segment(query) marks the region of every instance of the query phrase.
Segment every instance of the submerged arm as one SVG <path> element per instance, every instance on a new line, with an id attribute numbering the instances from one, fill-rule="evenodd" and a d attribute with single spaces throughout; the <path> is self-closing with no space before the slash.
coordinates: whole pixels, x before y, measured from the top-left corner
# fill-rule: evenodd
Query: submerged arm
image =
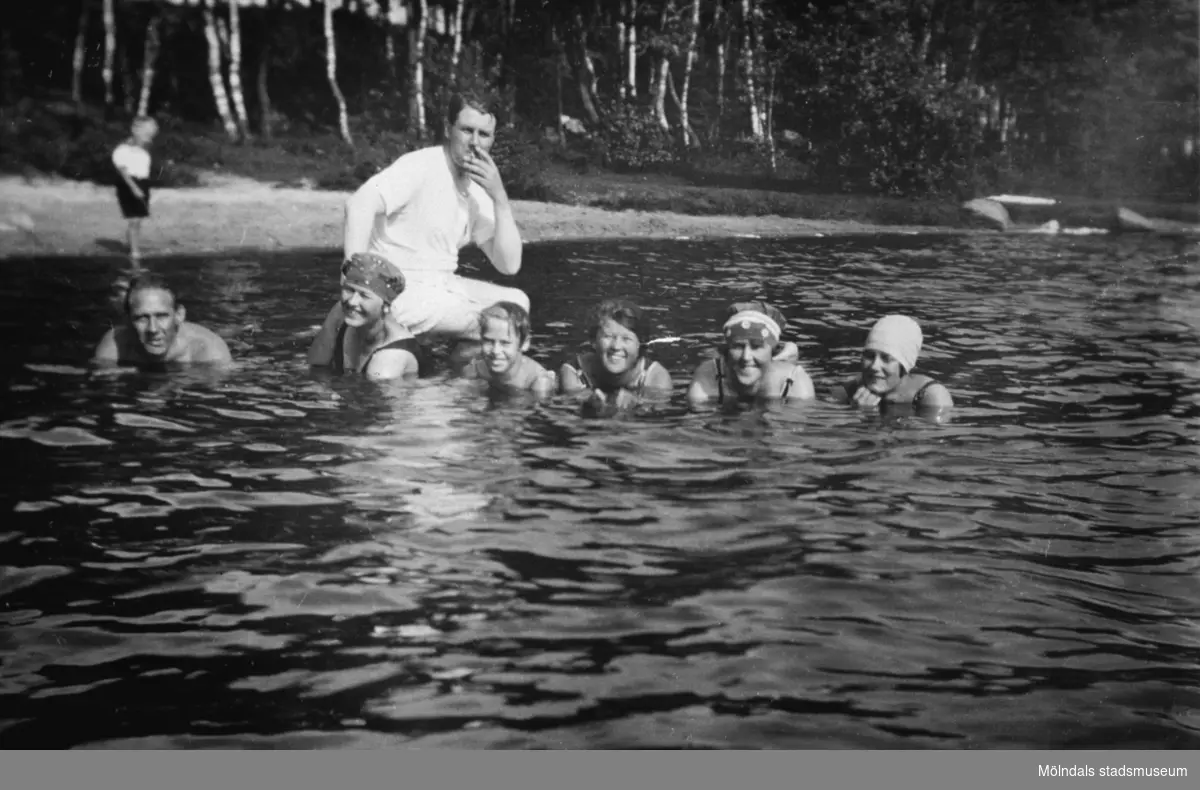
<path id="1" fill-rule="evenodd" d="M 343 313 L 340 300 L 330 309 L 320 330 L 313 340 L 307 354 L 308 364 L 315 366 L 326 366 L 331 364 L 334 355 L 339 325 L 343 319 Z"/>

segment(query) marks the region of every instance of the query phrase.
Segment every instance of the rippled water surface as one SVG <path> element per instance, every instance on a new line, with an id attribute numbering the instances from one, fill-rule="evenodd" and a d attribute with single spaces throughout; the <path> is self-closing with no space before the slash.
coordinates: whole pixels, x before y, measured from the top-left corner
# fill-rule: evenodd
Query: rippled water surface
<path id="1" fill-rule="evenodd" d="M 629 420 L 583 420 L 569 404 L 495 403 L 443 380 L 399 388 L 309 373 L 302 355 L 336 288 L 334 257 L 223 258 L 151 262 L 181 282 L 191 317 L 227 336 L 241 366 L 228 374 L 88 376 L 84 361 L 113 316 L 111 297 L 124 265 L 108 260 L 5 261 L 0 317 L 6 336 L 0 442 L 7 460 L 0 532 L 0 746 L 612 748 L 1200 747 L 1200 261 L 1194 241 L 996 236 L 533 245 L 517 283 L 534 297 L 535 355 L 547 363 L 578 347 L 582 312 L 600 295 L 630 295 L 654 309 L 663 333 L 682 339 L 656 348 L 678 382 L 674 404 Z M 779 302 L 819 390 L 850 372 L 869 323 L 884 312 L 909 312 L 926 327 L 922 368 L 947 384 L 961 406 L 948 425 L 867 415 L 825 402 L 787 412 L 689 413 L 680 400 L 689 372 L 715 340 L 718 313 L 735 296 Z"/>

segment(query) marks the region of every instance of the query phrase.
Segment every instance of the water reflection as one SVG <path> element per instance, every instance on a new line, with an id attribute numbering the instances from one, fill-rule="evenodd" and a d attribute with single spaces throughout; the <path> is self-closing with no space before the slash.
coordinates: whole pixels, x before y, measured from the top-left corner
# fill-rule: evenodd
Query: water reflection
<path id="1" fill-rule="evenodd" d="M 9 746 L 337 747 L 383 745 L 508 748 L 1196 747 L 1200 745 L 1198 463 L 1197 251 L 1168 240 L 978 237 L 533 246 L 519 284 L 534 296 L 535 357 L 552 364 L 579 344 L 578 315 L 600 294 L 628 294 L 653 306 L 663 333 L 683 338 L 654 352 L 682 383 L 717 337 L 717 317 L 733 297 L 762 296 L 782 305 L 818 391 L 852 370 L 866 329 L 884 312 L 908 312 L 927 328 L 922 366 L 950 388 L 960 406 L 951 424 L 866 414 L 821 402 L 804 409 L 687 412 L 681 402 L 627 421 L 582 420 L 572 404 L 493 401 L 436 379 L 401 388 L 308 372 L 302 360 L 312 328 L 328 304 L 332 260 L 208 259 L 177 264 L 191 316 L 229 338 L 242 362 L 229 372 L 93 377 L 83 364 L 110 317 L 108 297 L 121 265 L 102 261 L 12 262 L 1 321 L 32 343 L 9 349 L 0 367 L 7 389 L 0 439 L 14 458 L 0 535 L 0 743 Z"/>

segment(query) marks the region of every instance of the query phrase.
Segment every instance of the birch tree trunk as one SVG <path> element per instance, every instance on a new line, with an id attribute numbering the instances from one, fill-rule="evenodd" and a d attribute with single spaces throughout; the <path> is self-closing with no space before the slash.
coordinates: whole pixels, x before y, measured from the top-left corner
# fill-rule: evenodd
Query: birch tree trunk
<path id="1" fill-rule="evenodd" d="M 249 120 L 246 108 L 241 77 L 241 46 L 239 0 L 228 0 L 230 25 L 229 46 L 229 85 L 232 96 L 234 110 L 243 140 L 251 137 Z"/>
<path id="2" fill-rule="evenodd" d="M 768 69 L 767 80 L 768 85 L 764 99 L 765 109 L 765 131 L 768 144 L 769 156 L 769 173 L 773 178 L 777 171 L 777 152 L 774 134 L 773 113 L 775 100 L 774 93 L 776 67 L 773 63 Z"/>
<path id="3" fill-rule="evenodd" d="M 264 38 L 256 75 L 256 89 L 258 98 L 260 114 L 260 124 L 259 129 L 261 136 L 268 141 L 273 138 L 272 117 L 272 110 L 268 87 L 270 44 L 269 35 Z"/>
<path id="4" fill-rule="evenodd" d="M 696 51 L 700 21 L 700 0 L 692 0 L 691 17 L 691 24 L 685 60 L 683 81 L 679 101 L 681 134 L 684 147 L 689 147 L 692 142 L 689 120 L 688 101 L 691 75 L 696 55 Z"/>
<path id="5" fill-rule="evenodd" d="M 670 130 L 670 125 L 666 116 L 665 105 L 666 92 L 670 66 L 670 61 L 668 56 L 665 52 L 660 55 L 654 92 L 654 101 L 653 105 L 655 117 L 660 127 L 669 134 Z"/>
<path id="6" fill-rule="evenodd" d="M 463 44 L 463 24 L 465 4 L 464 0 L 456 0 L 455 12 L 452 23 L 452 30 L 453 40 L 451 60 L 451 72 L 450 76 L 452 85 L 457 86 L 458 82 L 459 65 L 461 57 Z"/>
<path id="7" fill-rule="evenodd" d="M 426 128 L 424 93 L 424 78 L 423 67 L 425 36 L 428 14 L 428 0 L 418 0 L 419 17 L 410 23 L 410 85 L 409 108 L 409 130 L 419 139 L 424 139 Z"/>
<path id="8" fill-rule="evenodd" d="M 73 66 L 72 81 L 72 99 L 77 105 L 82 103 L 82 78 L 85 62 L 87 32 L 90 12 L 89 0 L 82 0 L 72 61 Z"/>
<path id="9" fill-rule="evenodd" d="M 333 21 L 333 11 L 332 0 L 324 0 L 324 33 L 326 41 L 326 76 L 338 107 L 339 121 L 339 128 L 342 139 L 349 145 L 353 146 L 353 140 L 350 132 L 346 102 L 337 80 L 336 42 Z"/>
<path id="10" fill-rule="evenodd" d="M 625 73 L 626 87 L 629 100 L 637 100 L 637 27 L 636 23 L 637 13 L 637 0 L 626 0 L 625 9 L 627 14 L 626 25 L 626 63 L 627 69 Z"/>
<path id="11" fill-rule="evenodd" d="M 113 81 L 113 68 L 115 53 L 116 40 L 114 0 L 103 0 L 103 17 L 105 32 L 105 44 L 102 74 L 105 94 L 105 107 L 110 107 L 114 102 Z"/>
<path id="12" fill-rule="evenodd" d="M 753 14 L 753 0 L 741 0 L 743 31 L 742 53 L 746 96 L 749 104 L 749 110 L 752 138 L 761 141 L 764 137 L 764 131 L 758 103 L 758 92 L 752 36 Z"/>
<path id="13" fill-rule="evenodd" d="M 138 92 L 129 57 L 129 44 L 122 38 L 117 39 L 118 57 L 122 91 L 122 106 L 126 114 L 132 114 L 136 108 L 136 101 Z"/>
<path id="14" fill-rule="evenodd" d="M 719 132 L 723 119 L 725 108 L 725 91 L 729 38 L 728 19 L 722 0 L 718 0 L 715 12 L 714 25 L 717 29 L 719 37 L 718 41 L 716 62 L 717 70 L 717 115 L 715 125 L 715 131 Z"/>
<path id="15" fill-rule="evenodd" d="M 232 117 L 221 68 L 221 46 L 219 41 L 213 9 L 214 0 L 203 0 L 203 19 L 208 52 L 209 81 L 212 89 L 217 112 L 228 137 L 232 140 L 238 140 L 238 128 Z"/>
<path id="16" fill-rule="evenodd" d="M 583 107 L 590 123 L 595 125 L 600 119 L 598 104 L 597 78 L 594 66 L 588 50 L 586 29 L 581 13 L 577 10 L 574 17 L 575 29 L 575 41 L 578 61 L 576 73 Z"/>
<path id="17" fill-rule="evenodd" d="M 394 84 L 397 77 L 395 44 L 393 34 L 393 26 L 391 17 L 392 3 L 396 0 L 380 0 L 381 17 L 384 35 L 385 60 L 388 66 L 390 76 Z"/>
<path id="18" fill-rule="evenodd" d="M 155 15 L 148 21 L 144 46 L 142 69 L 141 89 L 137 109 L 137 116 L 143 116 L 148 115 L 155 72 L 156 62 L 160 47 L 159 32 L 161 18 Z"/>
<path id="19" fill-rule="evenodd" d="M 628 97 L 628 89 L 627 82 L 624 76 L 628 72 L 627 61 L 627 32 L 624 3 L 622 3 L 615 20 L 618 55 L 618 67 L 617 72 L 619 76 L 617 81 L 618 95 L 620 101 L 625 102 Z"/>

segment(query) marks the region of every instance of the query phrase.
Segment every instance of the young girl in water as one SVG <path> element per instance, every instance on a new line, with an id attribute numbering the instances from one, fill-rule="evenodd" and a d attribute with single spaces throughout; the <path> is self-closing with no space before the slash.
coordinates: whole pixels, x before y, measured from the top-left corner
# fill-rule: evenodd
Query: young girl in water
<path id="1" fill-rule="evenodd" d="M 777 309 L 763 302 L 736 303 L 729 308 L 722 330 L 725 339 L 716 357 L 700 364 L 695 371 L 687 393 L 690 404 L 741 402 L 757 402 L 773 400 L 794 403 L 814 399 L 814 388 L 810 377 L 801 365 L 793 361 L 799 355 L 793 343 L 780 348 L 779 342 L 786 320 Z"/>
<path id="2" fill-rule="evenodd" d="M 527 311 L 516 303 L 501 301 L 484 309 L 479 317 L 480 341 L 480 353 L 466 367 L 463 374 L 466 378 L 486 381 L 490 387 L 507 392 L 532 392 L 540 398 L 552 393 L 557 383 L 554 374 L 526 355 L 531 341 L 531 324 Z"/>
<path id="3" fill-rule="evenodd" d="M 149 148 L 158 132 L 158 125 L 154 119 L 146 116 L 139 116 L 132 123 L 130 136 L 113 150 L 112 161 L 117 172 L 116 193 L 121 211 L 127 222 L 127 238 L 129 257 L 134 262 L 140 261 L 140 229 L 142 221 L 149 216 L 151 160 Z"/>
<path id="4" fill-rule="evenodd" d="M 834 388 L 833 397 L 840 402 L 871 408 L 877 407 L 881 409 L 908 406 L 915 410 L 933 410 L 951 407 L 954 401 L 945 387 L 930 377 L 912 372 L 923 344 L 923 333 L 918 323 L 910 317 L 902 315 L 887 315 L 877 321 L 868 334 L 861 357 L 859 376 Z"/>
<path id="5" fill-rule="evenodd" d="M 382 257 L 368 253 L 359 253 L 343 263 L 341 274 L 341 305 L 344 319 L 335 324 L 326 323 L 311 344 L 308 356 L 310 365 L 331 367 L 335 373 L 356 372 L 377 379 L 392 379 L 417 376 L 421 372 L 423 353 L 414 336 L 390 316 L 390 303 L 404 290 L 405 280 L 399 269 Z"/>
<path id="6" fill-rule="evenodd" d="M 588 404 L 597 409 L 615 408 L 622 409 L 630 407 L 646 397 L 669 395 L 673 387 L 670 374 L 661 364 L 647 359 L 643 351 L 650 332 L 649 324 L 643 311 L 632 303 L 622 300 L 605 300 L 594 308 L 587 324 L 587 331 L 593 350 L 576 356 L 576 365 L 563 364 L 559 374 L 560 388 L 563 393 L 589 393 Z"/>

